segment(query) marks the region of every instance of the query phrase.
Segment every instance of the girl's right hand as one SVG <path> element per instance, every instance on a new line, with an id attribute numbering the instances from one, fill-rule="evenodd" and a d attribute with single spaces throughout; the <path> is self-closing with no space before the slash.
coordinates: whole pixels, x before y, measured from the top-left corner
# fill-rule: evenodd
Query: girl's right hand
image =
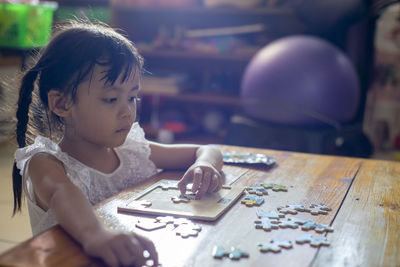
<path id="1" fill-rule="evenodd" d="M 154 244 L 148 239 L 140 235 L 133 233 L 128 234 L 112 232 L 102 228 L 101 230 L 88 236 L 83 244 L 85 252 L 91 256 L 100 258 L 109 266 L 115 267 L 120 266 L 142 266 L 146 265 L 146 262 L 151 259 L 153 263 L 152 266 L 158 266 L 158 256 Z M 146 250 L 149 255 L 148 259 L 143 255 Z"/>

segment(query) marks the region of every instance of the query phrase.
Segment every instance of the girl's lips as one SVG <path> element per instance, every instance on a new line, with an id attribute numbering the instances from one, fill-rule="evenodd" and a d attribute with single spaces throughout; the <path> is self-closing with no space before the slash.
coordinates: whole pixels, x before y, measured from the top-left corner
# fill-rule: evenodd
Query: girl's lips
<path id="1" fill-rule="evenodd" d="M 124 132 L 128 132 L 129 131 L 131 127 L 129 125 L 128 127 L 124 127 L 116 131 L 119 133 Z"/>

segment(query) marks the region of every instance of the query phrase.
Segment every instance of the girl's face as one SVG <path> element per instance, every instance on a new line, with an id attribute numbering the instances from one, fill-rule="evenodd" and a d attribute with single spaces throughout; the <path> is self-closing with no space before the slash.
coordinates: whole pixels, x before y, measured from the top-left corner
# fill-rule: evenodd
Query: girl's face
<path id="1" fill-rule="evenodd" d="M 135 68 L 129 78 L 122 83 L 120 75 L 113 85 L 104 84 L 103 76 L 108 67 L 96 65 L 93 71 L 93 75 L 79 85 L 77 89 L 77 97 L 71 108 L 72 110 L 71 115 L 66 123 L 66 134 L 77 140 L 87 142 L 98 146 L 115 147 L 123 144 L 136 116 L 136 102 L 139 90 L 139 71 Z"/>

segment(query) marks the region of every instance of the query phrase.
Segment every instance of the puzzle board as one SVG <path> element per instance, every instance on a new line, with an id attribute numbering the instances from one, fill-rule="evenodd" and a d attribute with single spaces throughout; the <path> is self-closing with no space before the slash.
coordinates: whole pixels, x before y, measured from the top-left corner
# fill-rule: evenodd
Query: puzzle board
<path id="1" fill-rule="evenodd" d="M 185 217 L 194 219 L 198 219 L 210 221 L 214 221 L 235 203 L 236 200 L 243 194 L 244 188 L 232 187 L 225 186 L 219 191 L 215 193 L 207 193 L 199 200 L 191 199 L 189 203 L 174 203 L 171 199 L 172 197 L 180 195 L 180 192 L 176 185 L 166 190 L 161 186 L 167 183 L 172 185 L 177 183 L 178 181 L 163 180 L 146 189 L 132 198 L 128 200 L 126 204 L 118 207 L 118 212 L 137 213 L 155 215 L 168 215 Z M 151 201 L 151 206 L 146 207 L 146 206 L 137 205 L 137 201 L 145 201 Z"/>

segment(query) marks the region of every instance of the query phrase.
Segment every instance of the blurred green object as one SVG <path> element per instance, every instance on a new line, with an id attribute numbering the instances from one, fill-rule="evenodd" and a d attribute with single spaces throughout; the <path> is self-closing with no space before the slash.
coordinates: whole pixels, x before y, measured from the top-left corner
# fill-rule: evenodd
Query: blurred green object
<path id="1" fill-rule="evenodd" d="M 56 21 L 60 21 L 69 20 L 77 18 L 82 18 L 87 19 L 91 21 L 100 21 L 104 23 L 109 24 L 111 20 L 111 16 L 110 9 L 107 7 L 60 7 L 55 13 L 55 19 Z"/>
<path id="2" fill-rule="evenodd" d="M 0 47 L 15 48 L 37 48 L 46 45 L 50 38 L 54 11 L 57 7 L 57 2 L 45 2 L 38 5 L 10 4 L 0 4 Z"/>

